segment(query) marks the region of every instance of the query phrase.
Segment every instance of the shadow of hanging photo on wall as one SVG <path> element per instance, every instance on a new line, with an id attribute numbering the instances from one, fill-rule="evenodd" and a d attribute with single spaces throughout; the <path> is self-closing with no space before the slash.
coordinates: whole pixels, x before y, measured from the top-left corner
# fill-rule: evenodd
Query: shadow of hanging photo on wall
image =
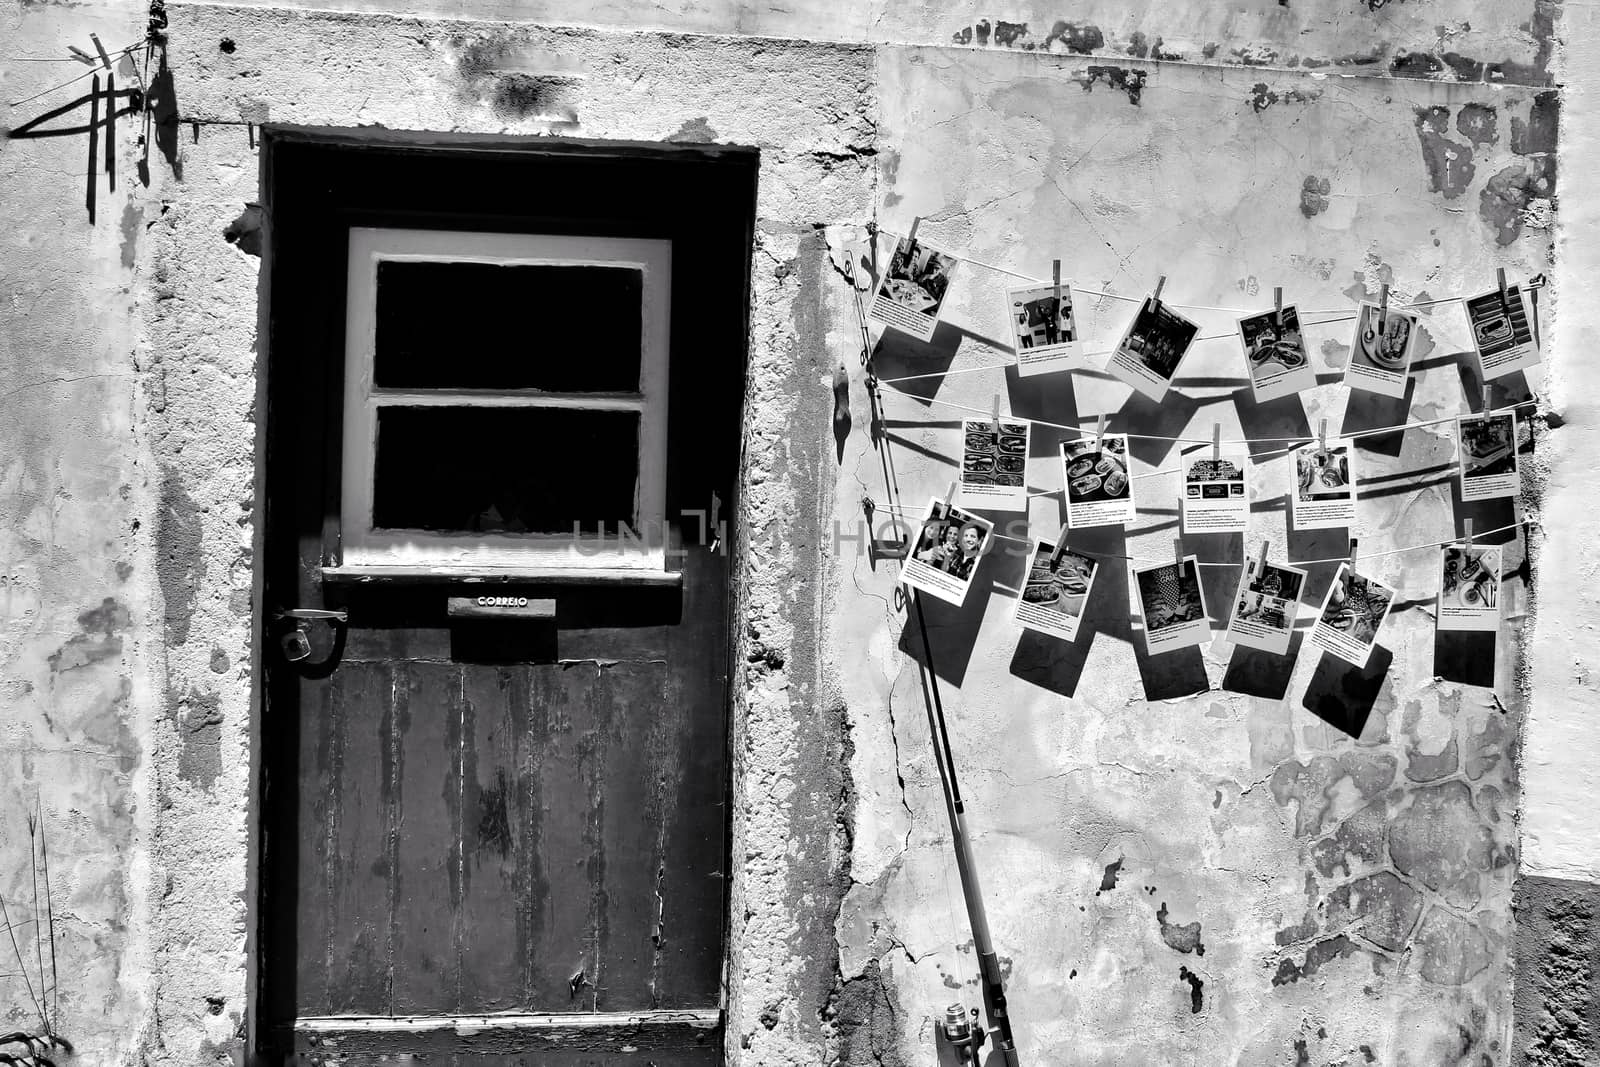
<path id="1" fill-rule="evenodd" d="M 1075 639 L 1070 641 L 1022 627 L 1009 669 L 1014 676 L 1039 687 L 1069 698 L 1075 696 L 1097 635 L 1121 642 L 1133 641 L 1126 575 L 1126 540 L 1124 528 L 1107 526 L 1069 532 L 1066 548 L 1097 558 L 1098 568 Z"/>
<path id="2" fill-rule="evenodd" d="M 1385 683 L 1392 663 L 1393 654 L 1386 646 L 1375 645 L 1365 667 L 1356 667 L 1330 653 L 1324 652 L 1319 660 L 1302 701 L 1303 707 L 1330 725 L 1353 738 L 1360 738 Z"/>
<path id="3" fill-rule="evenodd" d="M 1395 398 L 1361 389 L 1351 388 L 1339 435 L 1346 437 L 1359 433 L 1365 434 L 1353 442 L 1359 450 L 1396 458 L 1400 456 L 1406 433 L 1405 425 L 1409 421 L 1416 385 L 1415 377 L 1407 377 L 1404 396 Z M 1381 434 L 1365 432 L 1389 427 L 1395 428 Z"/>
<path id="4" fill-rule="evenodd" d="M 1281 655 L 1240 645 L 1235 645 L 1220 686 L 1223 690 L 1249 696 L 1280 700 L 1287 696 L 1307 630 L 1296 628 L 1291 634 L 1287 652 Z M 1305 607 L 1302 603 L 1300 610 L 1304 613 Z"/>
<path id="5" fill-rule="evenodd" d="M 1251 457 L 1256 458 L 1268 453 L 1280 453 L 1290 447 L 1291 443 L 1309 441 L 1313 436 L 1302 402 L 1298 394 L 1283 397 L 1261 403 L 1257 403 L 1248 387 L 1234 392 L 1233 399 L 1243 436 L 1248 440 L 1246 446 Z"/>

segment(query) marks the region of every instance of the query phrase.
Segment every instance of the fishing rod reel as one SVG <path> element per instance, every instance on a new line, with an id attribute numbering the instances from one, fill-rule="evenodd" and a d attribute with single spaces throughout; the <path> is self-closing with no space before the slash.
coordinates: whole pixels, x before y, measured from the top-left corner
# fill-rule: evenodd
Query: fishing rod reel
<path id="1" fill-rule="evenodd" d="M 988 1036 L 987 1032 L 978 1020 L 978 1009 L 972 1009 L 970 1019 L 962 1003 L 953 1003 L 946 1008 L 943 1019 L 936 1026 L 937 1067 L 979 1067 L 981 1050 Z"/>

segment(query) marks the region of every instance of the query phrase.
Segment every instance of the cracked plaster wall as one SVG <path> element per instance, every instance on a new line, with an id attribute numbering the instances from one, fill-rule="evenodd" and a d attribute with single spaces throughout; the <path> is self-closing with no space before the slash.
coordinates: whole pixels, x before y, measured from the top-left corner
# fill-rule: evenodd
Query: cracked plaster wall
<path id="1" fill-rule="evenodd" d="M 832 368 L 858 365 L 855 311 L 832 257 L 873 212 L 982 260 L 1039 272 L 1059 256 L 1077 280 L 1135 293 L 1164 271 L 1174 300 L 1232 306 L 1280 285 L 1304 307 L 1339 307 L 1389 281 L 1399 299 L 1468 291 L 1504 265 L 1514 277 L 1549 268 L 1557 109 L 1546 83 L 1551 11 L 1461 4 L 1449 18 L 1405 3 L 1343 11 L 1113 8 L 997 11 L 691 3 L 669 19 L 619 7 L 450 7 L 435 14 L 813 38 L 702 37 L 191 4 L 173 9 L 171 66 L 183 118 L 719 141 L 762 146 L 742 535 L 743 676 L 738 687 L 729 1045 L 735 1063 L 927 1063 L 933 1017 L 953 997 L 976 1002 L 973 958 L 892 574 L 829 531 L 855 532 L 863 493 L 884 499 L 859 373 L 851 376 L 856 429 L 836 465 L 827 426 Z M 1494 692 L 1434 679 L 1427 554 L 1383 563 L 1404 602 L 1384 630 L 1390 665 L 1356 740 L 1301 706 L 1342 683 L 1305 652 L 1279 698 L 1224 693 L 1228 648 L 1216 642 L 1197 660 L 1206 694 L 1151 700 L 1176 672 L 1139 651 L 1119 574 L 1101 574 L 1105 624 L 1080 661 L 1008 621 L 1017 562 L 989 561 L 964 608 L 929 619 L 1025 1063 L 1504 1063 L 1512 1039 L 1511 954 L 1518 741 L 1525 712 L 1520 619 L 1502 631 Z M 226 1063 L 239 1054 L 248 975 L 252 483 L 257 261 L 221 235 L 258 194 L 257 161 L 240 126 L 167 130 L 182 175 L 153 153 L 151 186 L 133 184 L 134 130 L 123 128 L 119 190 L 101 190 L 98 227 L 83 221 L 81 139 L 0 142 L 7 219 L 0 338 L 1 737 L 0 892 L 26 900 L 24 801 L 38 793 L 60 872 L 63 1025 L 89 1063 Z M 1122 407 L 1127 391 L 1087 376 L 1072 390 L 984 374 L 886 390 L 903 499 L 916 506 L 948 482 L 955 424 L 917 392 L 981 407 L 1001 388 L 1013 412 L 1066 423 Z M 1449 534 L 1448 439 L 1431 429 L 1367 459 L 1366 474 L 1394 489 L 1363 501 L 1358 534 L 1369 551 Z M 891 339 L 879 356 L 883 376 L 993 359 L 1002 278 L 965 264 L 932 350 Z M 1442 85 L 1461 65 L 1399 64 L 1404 80 L 1344 79 L 1142 62 L 1157 36 L 1188 59 L 1243 66 L 1371 54 L 1344 72 L 1380 73 L 1404 53 L 1468 55 L 1532 86 Z M 7 2 L 14 54 L 55 55 L 93 29 L 109 44 L 138 38 L 142 10 Z M 1229 400 L 1239 357 L 1227 343 L 1207 342 L 1184 371 L 1204 381 L 1148 418 L 1192 436 L 1255 417 Z M 1458 310 L 1429 315 L 1413 413 L 1438 418 L 1464 405 L 1451 357 L 1468 346 Z M 1301 558 L 1328 554 L 1327 538 L 1284 539 L 1281 457 L 1260 463 L 1252 536 Z M 7 100 L 45 88 L 59 67 L 0 63 Z M 1345 324 L 1311 333 L 1324 378 L 1343 364 Z M 1304 398 L 1309 418 L 1343 416 L 1341 389 L 1324 384 Z M 14 983 L 0 987 L 6 1020 L 27 1025 L 29 1005 Z M 1171 528 L 1128 539 L 1129 552 L 1160 554 Z M 1053 533 L 1059 506 L 1041 497 L 1030 518 Z M 1037 445 L 1034 481 L 1049 488 L 1049 439 Z"/>

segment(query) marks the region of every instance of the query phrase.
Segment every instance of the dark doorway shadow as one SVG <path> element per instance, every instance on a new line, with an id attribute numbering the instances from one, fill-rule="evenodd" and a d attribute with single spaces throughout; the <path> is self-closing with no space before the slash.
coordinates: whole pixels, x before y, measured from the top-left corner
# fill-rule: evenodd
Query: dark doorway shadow
<path id="1" fill-rule="evenodd" d="M 1358 668 L 1331 654 L 1324 652 L 1313 674 L 1302 702 L 1303 706 L 1319 718 L 1353 738 L 1361 736 L 1388 674 L 1392 661 L 1392 652 L 1381 644 L 1373 648 L 1367 666 Z"/>

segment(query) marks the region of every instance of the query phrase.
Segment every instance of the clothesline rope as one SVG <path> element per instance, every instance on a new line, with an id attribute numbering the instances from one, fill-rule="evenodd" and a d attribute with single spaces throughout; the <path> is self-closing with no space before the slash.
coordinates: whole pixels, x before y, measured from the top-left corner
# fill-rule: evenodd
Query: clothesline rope
<path id="1" fill-rule="evenodd" d="M 1367 429 L 1335 435 L 1338 440 L 1348 441 L 1454 422 L 1463 417 L 1496 417 L 1516 413 L 1518 407 L 1535 402 L 1530 400 L 1518 405 L 1477 413 L 1468 413 Z M 1290 437 L 1263 437 L 1221 438 L 1216 442 L 1224 445 L 1275 444 L 1295 445 L 1312 442 L 1318 439 L 1309 433 Z M 1108 435 L 1126 437 L 1130 439 L 1163 441 L 1172 443 L 1210 445 L 1215 439 L 1166 436 L 1107 430 Z M 1082 438 L 1096 435 L 1096 430 L 1011 414 L 1004 417 L 1073 433 Z M 917 397 L 923 402 L 983 416 L 986 422 L 993 415 L 990 410 L 932 397 Z"/>
<path id="2" fill-rule="evenodd" d="M 1052 281 L 966 256 L 949 253 L 958 260 L 1040 286 L 1051 286 Z M 1184 310 L 1247 315 L 1258 314 L 1272 309 L 1258 306 L 1247 308 L 1214 306 L 1180 303 L 1163 300 L 1165 306 Z M 1062 285 L 1073 292 L 1103 299 L 1139 303 L 1145 300 L 1145 296 L 1131 296 L 1074 286 Z M 1429 300 L 1404 303 L 1391 301 L 1390 307 L 1419 309 L 1430 308 L 1448 303 L 1463 302 L 1472 297 L 1460 296 L 1449 296 Z M 1356 317 L 1346 308 L 1299 310 L 1300 315 L 1341 315 L 1351 318 Z M 1521 283 L 1524 291 L 1531 291 L 1542 287 L 1548 283 L 1538 277 Z M 871 223 L 869 229 L 898 239 L 907 236 Z M 1203 337 L 1195 340 L 1212 339 Z"/>

